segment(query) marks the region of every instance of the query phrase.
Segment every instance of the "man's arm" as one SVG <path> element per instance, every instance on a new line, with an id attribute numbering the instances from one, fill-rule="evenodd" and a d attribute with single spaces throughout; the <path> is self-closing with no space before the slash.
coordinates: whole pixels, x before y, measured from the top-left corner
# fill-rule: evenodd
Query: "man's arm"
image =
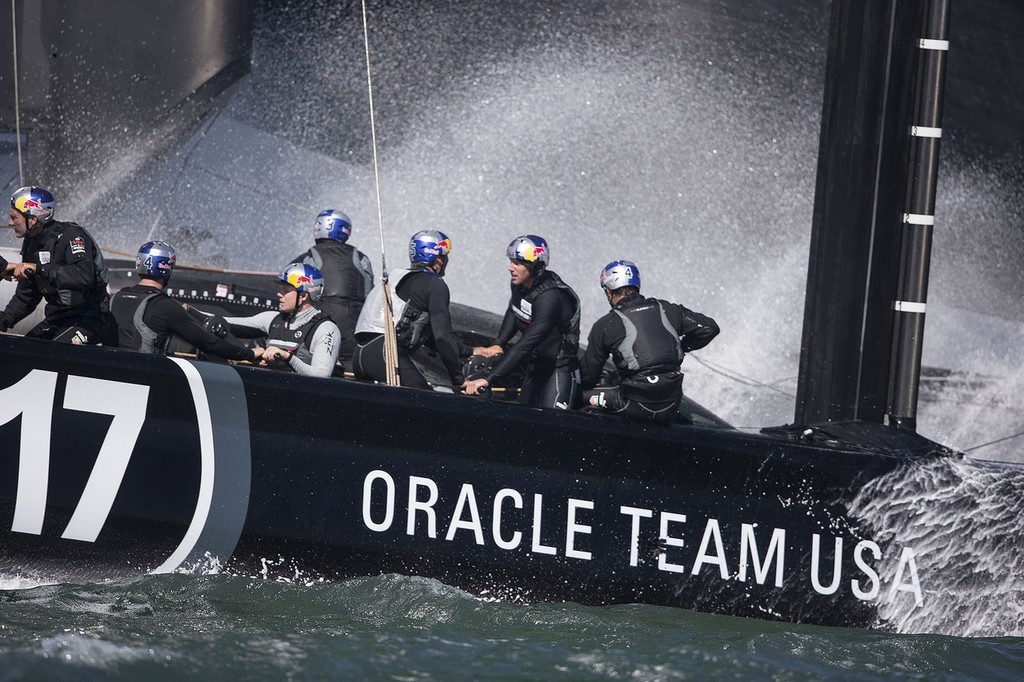
<path id="1" fill-rule="evenodd" d="M 618 319 L 614 315 L 610 318 L 606 316 L 598 320 L 592 328 L 588 337 L 587 348 L 581 362 L 581 388 L 585 390 L 592 388 L 599 382 L 604 365 L 611 351 L 616 344 L 607 339 L 612 332 L 612 323 Z M 624 334 L 620 335 L 624 338 Z"/>
<path id="2" fill-rule="evenodd" d="M 518 331 L 517 319 L 510 304 L 505 313 L 497 335 L 489 346 L 475 347 L 471 348 L 471 354 L 490 358 L 504 353 L 505 347 Z"/>
<path id="3" fill-rule="evenodd" d="M 362 293 L 364 298 L 373 287 L 374 283 L 374 277 L 372 263 L 367 256 L 357 249 L 354 250 L 357 261 L 357 266 L 364 280 L 364 289 Z"/>
<path id="4" fill-rule="evenodd" d="M 692 311 L 681 305 L 663 301 L 662 304 L 665 308 L 670 321 L 679 333 L 680 340 L 683 351 L 687 352 L 705 347 L 720 333 L 720 327 L 711 317 Z"/>
<path id="5" fill-rule="evenodd" d="M 96 247 L 92 240 L 80 230 L 69 228 L 60 236 L 55 245 L 55 253 L 51 254 L 50 263 L 39 263 L 36 276 L 44 277 L 53 288 L 77 291 L 89 291 L 94 288 L 96 280 L 94 257 Z"/>
<path id="6" fill-rule="evenodd" d="M 286 262 L 289 263 L 300 263 L 312 265 L 315 267 L 318 267 L 314 261 L 312 255 L 311 250 L 307 250 L 307 251 L 296 257 Z"/>
<path id="7" fill-rule="evenodd" d="M 454 386 L 461 385 L 464 380 L 460 358 L 470 355 L 471 350 L 463 345 L 454 334 L 450 313 L 450 292 L 446 284 L 438 278 L 421 278 L 427 281 L 427 307 L 433 340 L 433 344 L 448 372 Z"/>
<path id="8" fill-rule="evenodd" d="M 6 331 L 33 312 L 43 298 L 33 278 L 18 282 L 15 292 L 5 309 L 0 315 L 0 331 Z"/>
<path id="9" fill-rule="evenodd" d="M 168 332 L 175 334 L 205 353 L 227 359 L 253 362 L 258 358 L 254 351 L 236 340 L 221 338 L 206 330 L 176 302 L 167 298 L 166 303 L 153 310 L 156 306 L 151 305 L 147 307 L 146 317 L 151 314 L 163 316 L 165 326 Z"/>
<path id="10" fill-rule="evenodd" d="M 502 320 L 498 333 L 494 341 L 494 345 L 504 348 L 518 330 L 517 318 L 510 305 L 509 305 Z"/>
<path id="11" fill-rule="evenodd" d="M 239 336 L 252 337 L 254 332 L 261 332 L 257 335 L 265 335 L 269 333 L 270 326 L 279 313 L 275 311 L 265 311 L 255 315 L 246 317 L 225 317 L 224 320 L 232 329 L 232 333 L 236 329 L 240 330 Z"/>
<path id="12" fill-rule="evenodd" d="M 492 384 L 516 370 L 533 350 L 547 339 L 550 333 L 555 330 L 563 317 L 566 296 L 558 289 L 551 289 L 539 295 L 533 302 L 531 322 L 518 342 L 508 348 L 503 357 L 495 366 L 487 377 L 488 382 Z M 508 315 L 515 315 L 509 311 Z"/>

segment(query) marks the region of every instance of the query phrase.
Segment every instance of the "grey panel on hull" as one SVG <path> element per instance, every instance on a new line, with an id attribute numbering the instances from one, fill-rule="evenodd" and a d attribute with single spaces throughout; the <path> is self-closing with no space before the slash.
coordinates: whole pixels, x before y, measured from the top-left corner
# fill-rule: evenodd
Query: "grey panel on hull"
<path id="1" fill-rule="evenodd" d="M 236 371 L 229 365 L 204 362 L 191 363 L 200 374 L 206 393 L 212 425 L 214 460 L 214 478 L 212 496 L 206 521 L 198 540 L 179 568 L 197 573 L 227 564 L 237 545 L 247 516 L 251 484 L 251 450 L 247 401 L 241 379 Z"/>

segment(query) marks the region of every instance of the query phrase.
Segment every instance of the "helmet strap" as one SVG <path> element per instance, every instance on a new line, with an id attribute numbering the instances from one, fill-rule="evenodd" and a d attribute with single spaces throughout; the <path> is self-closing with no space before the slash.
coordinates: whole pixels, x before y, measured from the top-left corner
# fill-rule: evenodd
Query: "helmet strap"
<path id="1" fill-rule="evenodd" d="M 544 273 L 546 269 L 545 265 L 538 261 L 527 263 L 527 270 L 530 276 L 530 281 L 526 283 L 524 288 L 529 289 L 536 285 Z"/>
<path id="2" fill-rule="evenodd" d="M 27 213 L 21 212 L 21 214 L 25 217 L 26 223 L 26 232 L 27 236 L 34 237 L 41 233 L 45 224 L 36 216 L 31 215 Z M 32 220 L 35 220 L 35 225 L 32 224 Z"/>

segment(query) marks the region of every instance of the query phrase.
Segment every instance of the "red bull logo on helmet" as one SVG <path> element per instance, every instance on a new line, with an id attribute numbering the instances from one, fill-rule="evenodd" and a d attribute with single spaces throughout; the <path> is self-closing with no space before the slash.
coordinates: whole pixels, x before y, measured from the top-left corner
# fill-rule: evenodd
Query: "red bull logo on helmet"
<path id="1" fill-rule="evenodd" d="M 44 189 L 32 187 L 24 187 L 15 192 L 11 199 L 11 207 L 24 214 L 34 216 L 44 221 L 50 218 L 54 211 L 54 204 L 52 196 Z"/>
<path id="2" fill-rule="evenodd" d="M 532 262 L 540 259 L 547 250 L 544 245 L 527 246 L 523 251 L 523 256 L 525 260 Z"/>
<path id="3" fill-rule="evenodd" d="M 432 246 L 423 246 L 422 252 L 437 256 L 447 255 L 451 249 L 451 240 L 447 238 L 437 242 Z"/>
<path id="4" fill-rule="evenodd" d="M 296 263 L 291 265 L 284 271 L 280 274 L 279 279 L 283 282 L 301 291 L 309 291 L 321 285 L 321 275 L 317 269 L 308 265 Z"/>
<path id="5" fill-rule="evenodd" d="M 517 238 L 510 243 L 506 251 L 507 257 L 511 260 L 515 260 L 522 261 L 526 263 L 534 263 L 547 264 L 549 257 L 549 250 L 547 244 L 542 238 L 535 235 L 526 235 Z"/>
<path id="6" fill-rule="evenodd" d="M 31 215 L 40 215 L 48 210 L 41 202 L 29 196 L 27 197 L 20 197 L 14 201 L 14 208 L 23 213 L 27 213 Z"/>

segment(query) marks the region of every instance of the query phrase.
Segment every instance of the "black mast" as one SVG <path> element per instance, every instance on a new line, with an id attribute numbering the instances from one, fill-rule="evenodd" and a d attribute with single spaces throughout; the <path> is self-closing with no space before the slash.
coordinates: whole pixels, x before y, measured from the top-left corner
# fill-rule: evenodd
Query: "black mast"
<path id="1" fill-rule="evenodd" d="M 948 1 L 923 0 L 833 0 L 805 310 L 795 421 L 800 424 L 849 419 L 882 422 L 891 413 L 890 398 L 897 395 L 891 388 L 899 357 L 917 355 L 917 369 L 911 372 L 915 393 L 920 370 L 920 329 L 897 324 L 894 301 L 919 301 L 913 293 L 899 294 L 901 277 L 920 280 L 921 271 L 900 265 L 901 253 L 912 247 L 901 235 L 904 214 L 911 214 L 907 170 L 919 167 L 911 160 L 922 154 L 937 163 L 937 145 L 921 151 L 914 144 L 925 137 L 910 132 L 935 127 L 919 121 L 916 92 L 915 78 L 936 50 L 922 48 L 922 29 L 936 4 L 945 6 L 938 14 L 948 16 Z M 917 348 L 893 342 L 898 325 L 917 341 Z M 932 171 L 929 192 L 934 206 L 934 175 Z M 924 279 L 927 275 L 927 253 L 916 252 L 924 257 Z M 911 170 L 911 179 L 921 177 L 919 171 Z"/>
<path id="2" fill-rule="evenodd" d="M 899 287 L 894 304 L 896 314 L 888 413 L 890 424 L 915 431 L 932 236 L 941 129 L 942 94 L 945 72 L 945 58 L 949 47 L 948 38 L 950 0 L 933 0 L 926 4 L 916 78 L 914 124 L 910 130 L 913 152 L 907 183 L 907 208 L 903 218 Z"/>

